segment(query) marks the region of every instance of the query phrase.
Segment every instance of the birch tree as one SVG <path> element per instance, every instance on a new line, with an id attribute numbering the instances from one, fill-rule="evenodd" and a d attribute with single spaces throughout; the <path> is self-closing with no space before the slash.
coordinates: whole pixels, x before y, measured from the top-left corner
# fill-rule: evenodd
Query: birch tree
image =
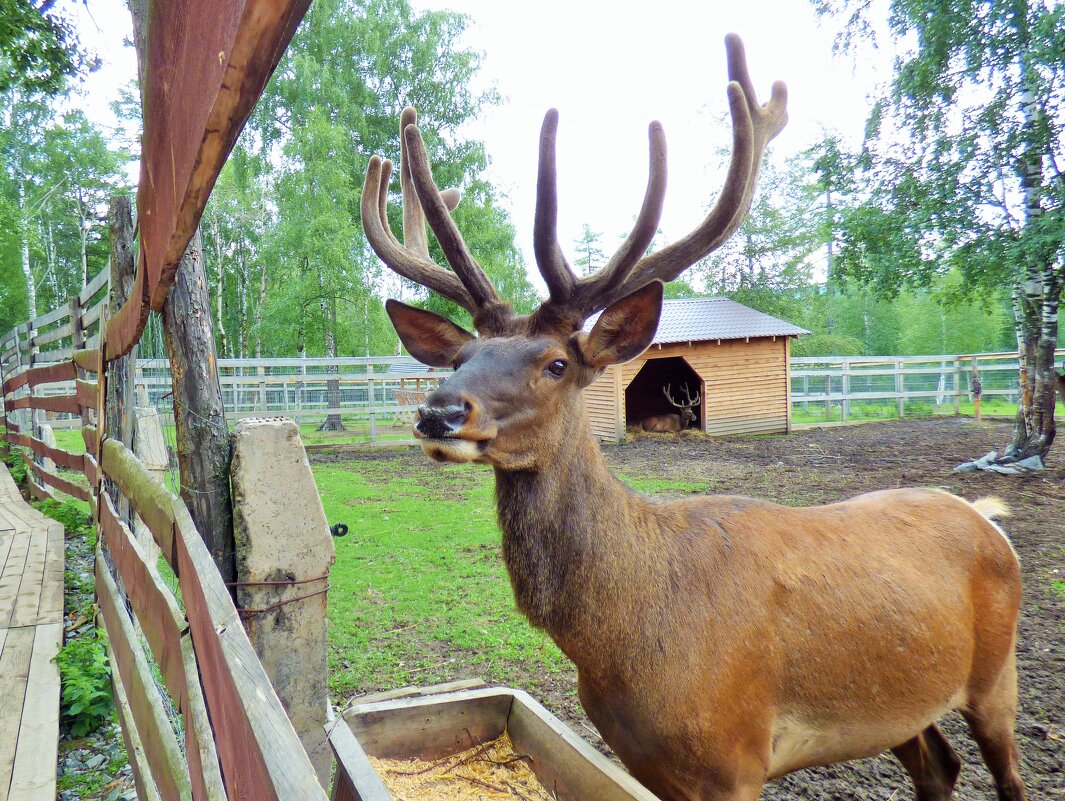
<path id="1" fill-rule="evenodd" d="M 857 185 L 869 188 L 865 200 L 844 214 L 839 269 L 890 296 L 904 286 L 929 287 L 936 276 L 955 268 L 972 293 L 993 293 L 1004 288 L 1010 293 L 1019 358 L 1019 406 L 1012 443 L 1000 459 L 1004 464 L 1032 456 L 1045 457 L 1054 439 L 1055 378 L 1053 356 L 1058 334 L 1057 313 L 1065 272 L 1065 178 L 1062 174 L 1065 106 L 1065 5 L 1048 0 L 952 3 L 941 0 L 891 0 L 887 23 L 897 55 L 889 89 L 874 107 L 867 124 L 866 165 Z M 876 6 L 857 0 L 812 0 L 819 13 L 844 22 L 839 46 L 854 49 L 877 29 Z"/>

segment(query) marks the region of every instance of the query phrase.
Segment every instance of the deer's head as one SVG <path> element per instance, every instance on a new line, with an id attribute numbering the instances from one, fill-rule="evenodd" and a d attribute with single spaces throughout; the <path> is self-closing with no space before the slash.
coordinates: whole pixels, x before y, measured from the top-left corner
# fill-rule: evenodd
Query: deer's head
<path id="1" fill-rule="evenodd" d="M 467 248 L 449 212 L 459 200 L 456 192 L 436 188 L 413 108 L 401 115 L 401 177 L 404 241 L 397 240 L 387 221 L 387 197 L 392 165 L 376 156 L 370 159 L 361 202 L 362 219 L 368 241 L 385 264 L 404 277 L 428 287 L 471 312 L 477 337 L 441 316 L 390 299 L 386 308 L 406 349 L 426 365 L 455 367 L 455 373 L 424 401 L 415 430 L 427 454 L 437 460 L 485 462 L 507 470 L 536 468 L 552 458 L 564 438 L 574 435 L 570 422 L 582 419 L 580 392 L 610 365 L 633 359 L 652 342 L 661 310 L 663 285 L 720 245 L 738 228 L 749 208 L 764 147 L 786 123 L 786 96 L 783 84 L 776 82 L 768 104 L 758 104 L 739 37 L 726 37 L 729 78 L 728 93 L 733 129 L 733 149 L 725 186 L 705 220 L 687 236 L 650 255 L 643 255 L 656 232 L 664 198 L 666 178 L 665 138 L 660 124 L 651 123 L 649 180 L 642 207 L 632 232 L 603 268 L 589 276 L 578 279 L 561 252 L 556 235 L 557 207 L 555 164 L 556 111 L 548 111 L 541 133 L 534 234 L 535 257 L 550 297 L 532 314 L 518 316 L 500 296 Z M 441 268 L 430 259 L 425 227 L 428 221 L 452 269 Z M 581 330 L 586 320 L 603 310 L 590 332 Z"/>
<path id="2" fill-rule="evenodd" d="M 671 385 L 664 386 L 663 391 L 670 404 L 679 409 L 679 415 L 682 428 L 686 427 L 691 423 L 696 421 L 697 417 L 692 408 L 698 406 L 701 401 L 701 394 L 697 391 L 693 399 L 686 383 L 682 387 L 685 394 L 685 400 L 679 402 L 672 397 L 671 390 Z"/>

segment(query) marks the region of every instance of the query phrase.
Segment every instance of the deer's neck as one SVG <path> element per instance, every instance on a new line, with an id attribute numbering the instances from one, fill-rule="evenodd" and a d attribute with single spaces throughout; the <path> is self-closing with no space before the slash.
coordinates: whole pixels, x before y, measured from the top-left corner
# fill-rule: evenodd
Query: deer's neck
<path id="1" fill-rule="evenodd" d="M 535 626 L 544 628 L 574 660 L 581 632 L 593 631 L 628 618 L 626 607 L 635 593 L 619 592 L 644 580 L 640 570 L 647 561 L 638 555 L 646 552 L 646 538 L 654 535 L 650 527 L 639 523 L 648 514 L 647 502 L 628 490 L 613 476 L 581 413 L 576 416 L 578 425 L 559 441 L 558 451 L 540 470 L 496 471 L 498 515 L 503 533 L 503 553 L 519 608 Z M 641 586 L 644 599 L 651 587 Z"/>

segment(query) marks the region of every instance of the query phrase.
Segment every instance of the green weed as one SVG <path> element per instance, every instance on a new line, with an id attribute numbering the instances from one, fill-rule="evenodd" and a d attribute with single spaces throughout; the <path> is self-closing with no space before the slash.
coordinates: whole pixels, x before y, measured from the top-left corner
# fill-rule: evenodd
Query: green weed
<path id="1" fill-rule="evenodd" d="M 71 734 L 75 737 L 82 737 L 95 730 L 110 719 L 113 703 L 110 679 L 110 669 L 103 632 L 93 628 L 67 642 L 54 659 L 60 670 L 61 684 L 61 710 L 70 727 Z"/>

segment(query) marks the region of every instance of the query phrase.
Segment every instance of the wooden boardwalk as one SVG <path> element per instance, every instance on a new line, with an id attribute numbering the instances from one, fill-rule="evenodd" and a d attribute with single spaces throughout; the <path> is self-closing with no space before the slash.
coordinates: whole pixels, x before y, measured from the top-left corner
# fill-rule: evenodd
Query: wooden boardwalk
<path id="1" fill-rule="evenodd" d="M 0 462 L 0 649 L 0 801 L 53 801 L 56 796 L 56 773 L 60 688 L 59 668 L 51 661 L 61 647 L 63 634 L 64 532 L 62 525 L 40 514 L 23 500 L 6 467 Z"/>

